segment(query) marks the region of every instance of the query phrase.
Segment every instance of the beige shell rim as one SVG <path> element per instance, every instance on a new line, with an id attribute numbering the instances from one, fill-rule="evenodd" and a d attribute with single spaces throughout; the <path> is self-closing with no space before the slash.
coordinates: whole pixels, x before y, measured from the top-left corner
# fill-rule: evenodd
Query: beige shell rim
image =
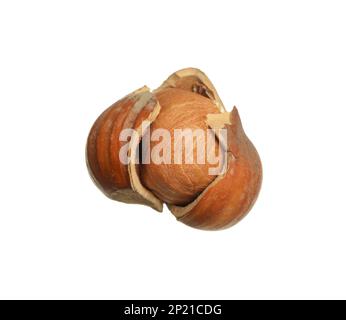
<path id="1" fill-rule="evenodd" d="M 142 109 L 143 108 L 150 103 L 154 104 L 153 110 L 143 122 L 136 128 L 134 128 L 134 133 L 131 138 L 128 151 L 129 162 L 128 166 L 128 170 L 132 192 L 133 197 L 137 199 L 138 203 L 141 203 L 147 205 L 160 212 L 162 212 L 163 208 L 163 202 L 159 199 L 149 190 L 143 186 L 140 180 L 138 173 L 136 169 L 136 165 L 137 151 L 142 137 L 145 133 L 147 129 L 150 125 L 157 117 L 161 109 L 161 107 L 157 100 L 153 94 L 147 86 L 135 91 L 136 92 L 141 94 L 140 98 L 136 102 L 133 107 L 134 108 Z M 138 194 L 141 198 L 137 197 Z"/>

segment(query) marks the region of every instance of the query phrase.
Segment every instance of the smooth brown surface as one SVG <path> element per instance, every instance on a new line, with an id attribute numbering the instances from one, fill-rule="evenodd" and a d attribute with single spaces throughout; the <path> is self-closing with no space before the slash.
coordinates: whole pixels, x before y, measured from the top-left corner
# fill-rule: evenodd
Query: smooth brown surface
<path id="1" fill-rule="evenodd" d="M 128 113 L 130 113 L 135 100 L 134 98 L 124 98 L 114 104 L 101 114 L 101 116 L 97 119 L 90 132 L 87 143 L 87 160 L 90 171 L 93 177 L 97 182 L 103 188 L 105 193 L 110 193 L 116 190 L 130 187 L 130 183 L 127 168 L 120 163 L 119 159 L 114 156 L 114 150 L 120 149 L 119 135 Z M 120 124 L 119 126 L 115 126 L 115 124 Z"/>
<path id="2" fill-rule="evenodd" d="M 182 216 L 181 215 L 184 208 L 172 206 L 170 208 L 176 216 L 180 216 L 179 221 L 196 228 L 210 230 L 216 230 L 225 228 L 235 224 L 244 216 L 248 213 L 256 200 L 261 186 L 262 176 L 262 168 L 260 159 L 256 150 L 251 142 L 244 133 L 238 112 L 234 107 L 230 119 L 231 125 L 226 125 L 228 132 L 228 139 L 229 163 L 227 172 L 225 176 L 219 177 L 204 191 L 194 205 L 190 206 Z"/>
<path id="3" fill-rule="evenodd" d="M 89 134 L 86 149 L 86 159 L 89 172 L 94 182 L 105 195 L 112 199 L 128 203 L 146 204 L 159 211 L 163 210 L 159 200 L 146 193 L 146 197 L 144 197 L 135 190 L 129 174 L 128 165 L 121 163 L 119 156 L 119 151 L 127 142 L 119 140 L 119 135 L 123 129 L 136 129 L 145 120 L 151 117 L 152 111 L 158 107 L 156 100 L 152 98 L 152 94 L 145 87 L 138 90 L 115 103 L 103 112 L 95 122 Z M 140 189 L 141 185 L 136 188 Z"/>

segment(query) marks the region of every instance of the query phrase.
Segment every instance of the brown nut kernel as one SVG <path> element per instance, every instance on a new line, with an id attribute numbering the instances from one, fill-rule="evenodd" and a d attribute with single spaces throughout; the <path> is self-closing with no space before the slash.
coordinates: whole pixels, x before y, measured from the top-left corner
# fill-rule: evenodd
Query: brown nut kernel
<path id="1" fill-rule="evenodd" d="M 244 133 L 238 112 L 235 106 L 230 114 L 226 111 L 214 87 L 208 78 L 198 69 L 189 68 L 178 71 L 169 77 L 159 88 L 151 93 L 146 86 L 120 100 L 107 109 L 95 122 L 89 134 L 86 151 L 87 164 L 91 176 L 96 184 L 111 199 L 129 203 L 145 204 L 161 212 L 163 201 L 179 221 L 196 228 L 208 230 L 216 230 L 225 228 L 235 224 L 250 210 L 258 195 L 262 179 L 262 167 L 257 151 Z M 197 162 L 199 154 L 198 139 L 193 139 L 190 145 L 185 144 L 180 150 L 193 159 L 191 163 L 175 163 L 176 141 L 160 139 L 153 139 L 153 133 L 158 129 L 162 129 L 174 136 L 178 129 L 198 130 L 205 137 L 203 151 L 206 158 L 213 153 L 217 158 L 217 163 Z M 210 174 L 210 169 L 220 166 L 224 169 L 216 175 Z M 174 150 L 169 154 L 154 153 L 155 147 L 165 153 L 165 149 Z M 122 135 L 125 129 L 133 129 L 125 141 Z M 220 128 L 224 130 L 225 135 L 220 134 Z M 128 161 L 124 162 L 124 151 Z M 162 163 L 163 158 L 171 161 Z M 143 159 L 150 159 L 149 164 Z M 149 138 L 149 144 L 144 142 Z"/>
<path id="2" fill-rule="evenodd" d="M 215 175 L 209 175 L 208 170 L 212 165 L 205 161 L 201 163 L 197 163 L 197 144 L 202 142 L 205 153 L 209 152 L 215 152 L 215 150 L 206 150 L 204 138 L 196 142 L 197 136 L 191 150 L 193 161 L 192 163 L 175 163 L 174 158 L 179 151 L 175 148 L 179 139 L 174 139 L 167 141 L 168 145 L 162 147 L 166 149 L 171 148 L 170 159 L 165 163 L 156 164 L 152 161 L 148 164 L 141 165 L 140 172 L 142 183 L 149 189 L 159 198 L 166 203 L 178 205 L 186 205 L 191 202 L 215 179 Z M 193 130 L 200 129 L 204 131 L 205 135 L 213 135 L 208 129 L 206 121 L 208 114 L 219 113 L 218 109 L 214 103 L 208 99 L 204 97 L 194 93 L 180 89 L 172 88 L 166 88 L 154 94 L 161 105 L 161 110 L 157 118 L 151 125 L 152 132 L 158 129 L 164 129 L 169 131 L 171 137 L 174 137 L 174 130 L 180 129 L 185 131 L 189 129 Z M 166 142 L 151 141 L 151 151 L 157 144 Z M 218 146 L 218 140 L 215 141 L 216 153 Z M 156 160 L 153 156 L 151 160 Z M 185 149 L 181 150 L 184 154 Z"/>

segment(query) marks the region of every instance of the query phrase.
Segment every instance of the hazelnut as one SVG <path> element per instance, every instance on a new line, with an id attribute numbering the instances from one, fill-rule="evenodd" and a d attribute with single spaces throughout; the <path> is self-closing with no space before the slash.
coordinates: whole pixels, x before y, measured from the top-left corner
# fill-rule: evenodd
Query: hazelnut
<path id="1" fill-rule="evenodd" d="M 161 212 L 164 202 L 178 220 L 192 227 L 208 230 L 216 230 L 225 228 L 235 224 L 250 210 L 258 195 L 262 179 L 262 167 L 257 151 L 244 133 L 238 112 L 235 106 L 230 113 L 226 111 L 213 85 L 203 72 L 197 69 L 189 68 L 178 71 L 170 76 L 160 87 L 152 92 L 146 87 L 139 89 L 115 103 L 103 112 L 94 124 L 89 134 L 86 151 L 86 159 L 90 175 L 96 184 L 106 195 L 112 199 L 128 203 L 145 204 Z M 190 130 L 201 135 L 191 137 L 190 144 L 178 145 L 176 139 L 176 133 Z M 178 157 L 182 162 L 176 162 L 177 149 L 183 154 Z M 165 139 L 165 135 L 157 132 L 166 133 L 175 139 Z M 200 154 L 203 154 L 203 162 L 198 161 Z M 205 161 L 214 156 L 214 162 Z M 222 171 L 214 170 L 223 167 Z M 186 161 L 187 156 L 191 161 Z"/>

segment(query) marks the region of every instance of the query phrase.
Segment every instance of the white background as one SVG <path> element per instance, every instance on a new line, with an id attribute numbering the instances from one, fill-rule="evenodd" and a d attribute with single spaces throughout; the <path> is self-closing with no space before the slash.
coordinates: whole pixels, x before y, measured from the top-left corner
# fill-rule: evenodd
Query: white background
<path id="1" fill-rule="evenodd" d="M 2 1 L 0 5 L 0 126 L 1 157 L 0 176 L 0 298 L 145 298 L 150 299 L 181 298 L 237 298 L 346 298 L 346 190 L 345 153 L 346 67 L 346 9 L 344 1 L 174 1 Z M 264 168 L 263 186 L 259 199 L 250 214 L 235 227 L 222 232 L 208 232 L 192 229 L 176 221 L 167 209 L 161 215 L 147 207 L 117 203 L 104 197 L 89 179 L 85 164 L 84 151 L 88 130 L 101 111 L 121 97 L 145 84 L 155 89 L 172 71 L 191 66 L 201 68 L 211 78 L 227 108 L 238 107 L 246 131 L 260 153 Z"/>

